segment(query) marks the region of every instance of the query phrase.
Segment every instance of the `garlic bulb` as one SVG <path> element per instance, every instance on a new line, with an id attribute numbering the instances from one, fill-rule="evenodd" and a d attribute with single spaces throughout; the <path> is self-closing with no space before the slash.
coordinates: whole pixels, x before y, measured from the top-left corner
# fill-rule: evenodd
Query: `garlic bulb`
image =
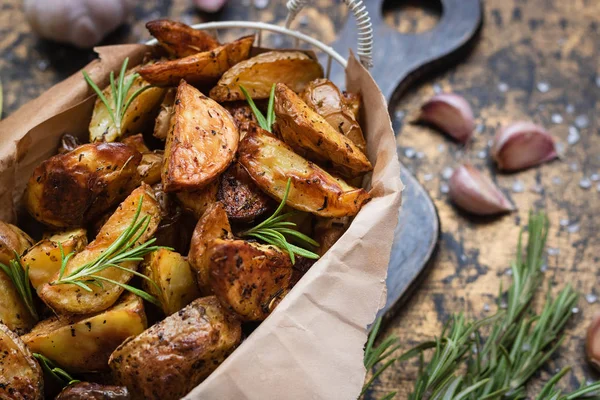
<path id="1" fill-rule="evenodd" d="M 449 196 L 456 205 L 474 214 L 481 215 L 490 215 L 512 211 L 515 209 L 511 203 L 490 179 L 486 176 L 482 174 L 470 164 L 465 164 L 455 169 L 453 174 L 449 181 Z"/>
<path id="2" fill-rule="evenodd" d="M 87 48 L 96 45 L 109 33 L 113 31 L 125 21 L 135 4 L 135 0 L 46 0 L 42 1 L 36 0 L 24 0 L 24 9 L 26 17 L 33 30 L 39 35 L 44 38 L 74 45 L 81 48 Z"/>
<path id="3" fill-rule="evenodd" d="M 558 157 L 554 140 L 550 134 L 543 128 L 529 121 L 523 122 L 515 122 L 499 129 L 495 136 L 491 150 L 491 154 L 500 169 L 510 171 L 515 171 L 531 167 Z"/>
<path id="4" fill-rule="evenodd" d="M 227 1 L 228 0 L 194 0 L 194 3 L 199 10 L 206 12 L 212 13 L 216 12 L 222 8 Z"/>
<path id="5" fill-rule="evenodd" d="M 454 138 L 458 141 L 463 143 L 469 140 L 474 130 L 474 119 L 472 110 L 468 102 L 461 96 L 451 93 L 437 94 L 421 106 L 421 113 L 418 120 L 429 123 L 437 127 Z"/>

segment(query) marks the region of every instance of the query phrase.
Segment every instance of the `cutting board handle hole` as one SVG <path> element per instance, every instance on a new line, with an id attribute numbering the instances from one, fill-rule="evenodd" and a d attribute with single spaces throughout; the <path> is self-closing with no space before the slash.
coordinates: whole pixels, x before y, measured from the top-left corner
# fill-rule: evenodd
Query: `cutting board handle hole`
<path id="1" fill-rule="evenodd" d="M 384 0 L 382 8 L 382 14 L 384 19 L 387 24 L 402 33 L 409 34 L 416 34 L 432 30 L 437 24 L 441 17 L 443 8 L 440 0 Z"/>

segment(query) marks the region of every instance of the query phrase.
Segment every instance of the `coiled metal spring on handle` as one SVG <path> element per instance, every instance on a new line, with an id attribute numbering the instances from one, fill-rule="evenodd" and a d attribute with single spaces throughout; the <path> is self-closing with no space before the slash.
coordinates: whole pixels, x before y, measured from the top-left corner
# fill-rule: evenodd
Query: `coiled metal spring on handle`
<path id="1" fill-rule="evenodd" d="M 361 62 L 365 67 L 369 68 L 373 66 L 372 58 L 373 46 L 373 31 L 371 19 L 362 0 L 344 0 L 356 19 L 358 34 L 358 39 L 357 54 Z M 288 28 L 301 10 L 310 0 L 290 0 L 287 2 L 288 14 L 285 25 Z"/>

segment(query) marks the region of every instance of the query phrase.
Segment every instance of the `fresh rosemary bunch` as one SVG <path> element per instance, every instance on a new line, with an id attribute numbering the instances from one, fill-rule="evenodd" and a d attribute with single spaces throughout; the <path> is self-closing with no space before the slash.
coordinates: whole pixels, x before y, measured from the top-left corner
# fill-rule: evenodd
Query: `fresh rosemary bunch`
<path id="1" fill-rule="evenodd" d="M 291 179 L 288 179 L 284 196 L 280 204 L 274 213 L 268 218 L 256 226 L 240 233 L 240 237 L 251 237 L 265 242 L 278 247 L 287 252 L 291 258 L 292 264 L 295 264 L 295 257 L 296 255 L 311 259 L 317 259 L 320 257 L 313 252 L 289 243 L 285 235 L 289 236 L 296 240 L 303 245 L 318 247 L 318 243 L 306 235 L 296 230 L 297 225 L 293 222 L 285 220 L 296 214 L 294 212 L 290 212 L 280 215 L 286 203 L 291 187 Z"/>
<path id="2" fill-rule="evenodd" d="M 247 91 L 244 87 L 240 85 L 240 89 L 244 95 L 258 122 L 260 127 L 268 132 L 272 132 L 272 127 L 275 120 L 274 105 L 275 88 L 275 84 L 273 84 L 270 92 L 267 111 L 267 116 L 265 117 L 262 113 L 257 107 L 253 100 Z"/>
<path id="3" fill-rule="evenodd" d="M 119 76 L 117 81 L 115 81 L 114 72 L 110 72 L 110 85 L 112 96 L 113 104 L 111 104 L 101 90 L 93 81 L 89 76 L 86 71 L 83 71 L 84 79 L 96 93 L 107 109 L 112 120 L 118 132 L 121 133 L 121 122 L 127 110 L 133 101 L 143 92 L 153 87 L 152 85 L 147 85 L 137 90 L 127 98 L 127 95 L 133 83 L 140 75 L 134 72 L 125 83 L 125 77 L 129 60 L 127 57 L 122 64 Z"/>
<path id="4" fill-rule="evenodd" d="M 66 267 L 69 260 L 75 253 L 65 255 L 61 246 L 61 266 L 58 279 L 49 284 L 53 285 L 70 284 L 76 285 L 85 290 L 91 292 L 90 284 L 103 288 L 103 282 L 109 282 L 121 287 L 156 305 L 160 305 L 157 298 L 144 291 L 127 284 L 110 279 L 98 274 L 108 268 L 114 267 L 133 274 L 149 281 L 158 288 L 157 284 L 148 277 L 132 269 L 122 266 L 121 263 L 142 261 L 145 255 L 164 247 L 152 245 L 157 239 L 153 238 L 140 245 L 136 246 L 137 242 L 149 226 L 150 216 L 139 218 L 143 200 L 141 196 L 136 212 L 132 221 L 125 231 L 100 255 L 94 260 L 82 265 L 65 276 Z"/>
<path id="5" fill-rule="evenodd" d="M 51 376 L 63 387 L 73 384 L 81 382 L 81 381 L 73 378 L 72 376 L 62 369 L 58 367 L 49 359 L 43 355 L 38 353 L 33 353 L 33 356 L 39 361 L 41 365 L 43 370 Z"/>
<path id="6" fill-rule="evenodd" d="M 29 277 L 29 266 L 23 267 L 20 256 L 15 251 L 15 259 L 11 260 L 8 266 L 0 262 L 0 268 L 11 280 L 19 295 L 33 318 L 37 321 L 39 318 L 35 307 L 32 289 Z"/>

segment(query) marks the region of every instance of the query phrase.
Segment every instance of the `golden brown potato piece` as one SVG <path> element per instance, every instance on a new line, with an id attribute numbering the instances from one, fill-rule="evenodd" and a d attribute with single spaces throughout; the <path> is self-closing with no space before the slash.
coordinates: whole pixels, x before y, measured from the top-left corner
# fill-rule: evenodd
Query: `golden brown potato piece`
<path id="1" fill-rule="evenodd" d="M 80 140 L 76 137 L 72 135 L 68 134 L 66 134 L 62 136 L 60 144 L 58 150 L 58 154 L 63 154 L 73 150 L 81 145 L 81 144 Z"/>
<path id="2" fill-rule="evenodd" d="M 147 22 L 146 27 L 151 35 L 155 37 L 160 45 L 171 55 L 180 58 L 193 55 L 202 52 L 212 50 L 219 46 L 219 42 L 213 37 L 204 31 L 195 29 L 185 24 L 179 22 L 163 19 Z"/>
<path id="3" fill-rule="evenodd" d="M 145 142 L 142 134 L 140 133 L 139 133 L 134 135 L 128 136 L 122 139 L 121 142 L 133 148 L 142 154 L 150 151 Z"/>
<path id="4" fill-rule="evenodd" d="M 192 84 L 210 84 L 216 82 L 223 74 L 226 71 L 239 62 L 248 58 L 254 41 L 254 35 L 241 38 L 233 42 L 222 45 L 210 51 L 201 52 L 187 57 L 174 60 L 158 62 L 141 67 L 139 70 L 140 75 L 149 82 L 155 85 L 164 86 L 175 86 L 183 79 Z"/>
<path id="5" fill-rule="evenodd" d="M 55 400 L 129 400 L 131 397 L 126 387 L 122 386 L 105 385 L 92 382 L 79 382 L 65 387 L 56 398 Z"/>
<path id="6" fill-rule="evenodd" d="M 291 179 L 291 188 L 287 201 L 287 205 L 299 210 L 308 212 L 325 217 L 339 217 L 356 215 L 360 209 L 371 198 L 364 189 L 352 187 L 339 178 L 335 178 L 321 168 L 298 155 L 287 145 L 267 132 L 255 126 L 240 143 L 238 161 L 243 165 L 257 185 L 263 190 L 279 201 L 283 199 L 288 179 Z"/>
<path id="7" fill-rule="evenodd" d="M 360 121 L 361 97 L 360 93 L 354 93 L 345 91 L 342 93 L 344 102 L 348 108 L 353 114 L 356 121 Z"/>
<path id="8" fill-rule="evenodd" d="M 229 219 L 235 222 L 250 222 L 263 215 L 268 211 L 274 208 L 272 199 L 259 188 L 250 177 L 247 171 L 238 162 L 234 162 L 225 172 L 221 179 L 217 198 L 223 205 Z"/>
<path id="9" fill-rule="evenodd" d="M 220 183 L 220 177 L 219 177 L 200 190 L 191 192 L 184 191 L 175 193 L 175 196 L 183 208 L 186 211 L 194 215 L 196 219 L 199 219 L 209 207 L 217 201 L 217 196 Z"/>
<path id="10" fill-rule="evenodd" d="M 148 327 L 142 299 L 130 293 L 126 293 L 116 305 L 98 314 L 68 318 L 53 317 L 37 324 L 30 333 L 22 336 L 23 342 L 34 352 L 43 354 L 67 371 L 74 373 L 103 371 L 108 369 L 108 360 L 111 353 L 130 336 L 138 335 Z"/>
<path id="11" fill-rule="evenodd" d="M 8 328 L 19 333 L 24 333 L 35 323 L 20 295 L 14 286 L 12 280 L 0 269 L 0 323 L 7 325 Z M 0 221 L 0 263 L 9 266 L 11 260 L 15 259 L 15 254 L 22 255 L 24 251 L 33 244 L 33 240 L 24 232 L 14 225 Z"/>
<path id="12" fill-rule="evenodd" d="M 207 295 L 212 294 L 210 283 L 209 267 L 210 261 L 207 251 L 209 244 L 216 239 L 227 239 L 232 240 L 233 236 L 231 232 L 231 228 L 224 208 L 222 204 L 218 202 L 210 206 L 197 224 L 192 237 L 188 259 L 190 265 L 197 274 L 197 282 L 202 294 Z"/>
<path id="13" fill-rule="evenodd" d="M 20 338 L 5 325 L 0 323 L 0 398 L 4 400 L 35 400 L 44 398 L 43 381 L 43 376 L 41 368 L 31 353 L 30 349 L 26 346 Z"/>
<path id="14" fill-rule="evenodd" d="M 210 92 L 210 97 L 220 102 L 229 101 L 244 100 L 245 98 L 240 88 L 241 85 L 247 90 L 249 95 L 254 99 L 268 99 L 273 84 L 284 83 L 295 91 L 300 93 L 310 81 L 323 77 L 323 70 L 319 62 L 300 51 L 272 51 L 263 53 L 237 64 L 225 72 L 217 84 Z"/>
<path id="15" fill-rule="evenodd" d="M 166 93 L 160 106 L 160 110 L 156 118 L 154 127 L 153 136 L 157 138 L 162 140 L 166 140 L 169 130 L 170 124 L 176 92 L 176 88 L 169 88 Z"/>
<path id="16" fill-rule="evenodd" d="M 137 169 L 142 158 L 141 154 L 131 147 L 121 143 L 96 143 L 83 145 L 68 153 L 54 156 L 40 164 L 34 171 L 27 185 L 24 199 L 27 210 L 37 220 L 47 225 L 60 228 L 69 227 L 80 227 L 98 217 L 125 198 L 141 182 Z"/>
<path id="17" fill-rule="evenodd" d="M 334 83 L 326 79 L 319 79 L 309 83 L 301 95 L 303 101 L 325 119 L 331 126 L 349 139 L 364 153 L 366 152 L 366 144 L 362 130 L 356 118 L 352 109 L 348 106 L 345 98 Z"/>
<path id="18" fill-rule="evenodd" d="M 178 311 L 200 296 L 199 290 L 189 264 L 185 258 L 178 253 L 164 248 L 151 253 L 146 256 L 142 269 L 142 272 L 158 285 L 158 288 L 145 280 L 143 282 L 144 290 L 149 293 L 157 297 L 161 303 L 161 307 L 165 315 L 170 315 Z"/>
<path id="19" fill-rule="evenodd" d="M 214 293 L 221 302 L 223 306 L 236 313 L 245 321 L 263 321 L 275 307 L 278 302 L 287 294 L 292 274 L 292 264 L 289 256 L 276 247 L 239 240 L 228 240 L 216 239 L 209 243 L 207 256 L 210 260 L 210 284 Z"/>
<path id="20" fill-rule="evenodd" d="M 232 116 L 239 129 L 246 123 L 252 122 L 253 123 L 258 123 L 254 114 L 247 102 L 243 101 L 237 102 L 228 102 L 223 104 L 223 106 Z M 243 137 L 240 137 L 241 140 Z"/>
<path id="21" fill-rule="evenodd" d="M 325 254 L 337 241 L 344 234 L 351 222 L 350 217 L 344 217 L 342 218 L 318 218 L 314 228 L 314 233 L 312 237 L 320 244 L 317 253 L 321 256 Z"/>
<path id="22" fill-rule="evenodd" d="M 64 277 L 68 277 L 71 273 L 81 266 L 96 259 L 103 252 L 131 225 L 141 199 L 143 199 L 139 218 L 140 222 L 145 216 L 150 216 L 150 223 L 137 242 L 137 246 L 150 239 L 156 231 L 161 218 L 160 209 L 151 187 L 143 183 L 139 188 L 133 191 L 102 227 L 95 240 L 88 244 L 85 249 L 70 259 L 65 270 Z M 41 299 L 56 312 L 62 314 L 87 314 L 101 311 L 106 309 L 115 303 L 124 289 L 118 285 L 108 282 L 103 282 L 103 289 L 90 284 L 91 292 L 85 291 L 73 284 L 53 284 L 58 278 L 58 273 L 51 283 L 45 284 L 39 288 L 38 294 Z M 110 267 L 95 274 L 122 283 L 126 283 L 132 278 L 133 274 L 118 268 Z M 120 265 L 126 268 L 136 270 L 139 262 L 127 262 Z"/>
<path id="23" fill-rule="evenodd" d="M 140 176 L 141 181 L 145 182 L 146 184 L 153 185 L 161 181 L 161 174 L 162 166 L 164 158 L 164 153 L 160 150 L 156 150 L 152 152 L 143 153 L 141 161 L 137 169 Z"/>
<path id="24" fill-rule="evenodd" d="M 165 191 L 191 191 L 200 190 L 218 177 L 231 163 L 237 150 L 239 139 L 238 129 L 230 114 L 216 102 L 205 96 L 198 90 L 182 80 L 177 91 L 174 114 L 171 120 L 171 127 L 167 138 L 165 150 L 165 158 L 162 174 L 162 183 Z"/>
<path id="25" fill-rule="evenodd" d="M 130 339 L 117 348 L 110 357 L 109 364 L 117 383 L 128 387 L 133 399 L 175 400 L 181 398 L 205 379 L 235 348 L 241 340 L 241 327 L 239 321 L 225 311 L 214 295 L 196 300 L 179 312 L 171 315 L 136 337 Z"/>
<path id="26" fill-rule="evenodd" d="M 121 120 L 121 126 L 119 130 L 113 121 L 107 108 L 101 100 L 97 97 L 89 127 L 90 137 L 90 142 L 113 142 L 122 136 L 130 135 L 142 131 L 146 124 L 150 123 L 155 118 L 157 109 L 164 95 L 165 89 L 156 87 L 153 87 L 144 91 L 134 99 L 126 110 Z M 134 81 L 126 96 L 126 100 L 138 90 L 150 84 L 141 77 L 139 75 Z M 102 91 L 109 104 L 113 104 L 113 94 L 110 85 Z M 125 82 L 132 78 L 133 74 L 136 72 L 135 69 L 128 72 L 125 77 Z"/>
<path id="27" fill-rule="evenodd" d="M 158 246 L 164 246 L 172 248 L 180 254 L 187 254 L 189 250 L 189 246 L 192 235 L 197 219 L 192 217 L 184 211 L 177 201 L 174 194 L 166 193 L 162 190 L 162 183 L 153 185 L 153 189 L 161 210 L 161 221 L 154 236 L 156 240 L 155 244 Z"/>
<path id="28" fill-rule="evenodd" d="M 51 281 L 60 269 L 61 265 L 61 253 L 59 245 L 61 246 L 65 255 L 72 252 L 77 253 L 81 251 L 87 244 L 86 229 L 75 229 L 54 234 L 48 238 L 40 241 L 32 247 L 23 255 L 21 264 L 25 267 L 29 267 L 29 277 L 33 288 L 37 290 L 38 287 Z"/>
<path id="29" fill-rule="evenodd" d="M 313 110 L 297 95 L 290 89 L 282 84 L 277 84 L 275 92 L 275 128 L 285 142 L 293 148 L 297 153 L 306 158 L 316 161 L 330 161 L 335 169 L 345 176 L 354 177 L 372 170 L 371 164 L 362 151 L 348 138 L 328 124 L 326 120 Z"/>

